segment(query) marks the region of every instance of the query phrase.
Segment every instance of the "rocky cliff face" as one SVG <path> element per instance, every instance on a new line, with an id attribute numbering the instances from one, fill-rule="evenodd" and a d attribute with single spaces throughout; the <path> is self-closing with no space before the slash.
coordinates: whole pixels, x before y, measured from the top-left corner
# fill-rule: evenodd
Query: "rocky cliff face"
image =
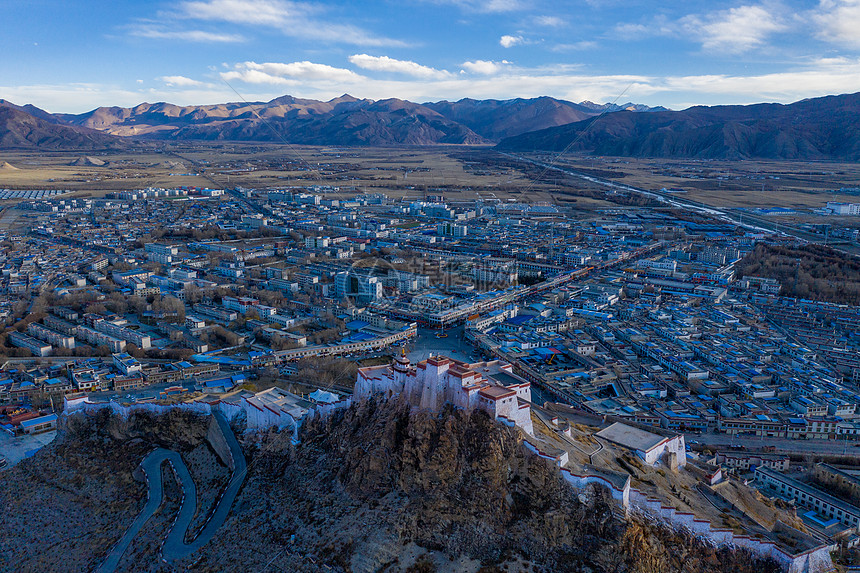
<path id="1" fill-rule="evenodd" d="M 643 521 L 621 519 L 613 514 L 613 503 L 600 488 L 576 493 L 567 486 L 553 465 L 526 452 L 516 431 L 496 424 L 482 412 L 445 411 L 438 415 L 411 411 L 404 403 L 367 401 L 324 420 L 312 420 L 303 428 L 301 445 L 291 445 L 289 432 L 244 436 L 250 472 L 230 517 L 213 542 L 184 562 L 167 565 L 158 558 L 158 545 L 176 510 L 177 492 L 169 493 L 170 499 L 136 545 L 135 556 L 120 565 L 130 571 L 164 571 L 187 567 L 202 571 L 282 570 L 287 571 L 496 571 L 715 572 L 778 571 L 774 563 L 753 560 L 748 554 L 710 548 L 688 537 Z M 176 418 L 142 425 L 107 419 L 94 431 L 85 425 L 12 471 L 0 475 L 0 558 L 22 570 L 74 570 L 67 560 L 70 551 L 81 558 L 72 563 L 93 566 L 134 517 L 146 494 L 129 476 L 146 448 L 128 449 L 131 443 L 171 442 L 187 458 L 199 455 L 206 426 L 193 420 L 187 432 Z M 57 530 L 42 538 L 27 529 L 28 518 L 5 519 L 9 512 L 25 512 L 35 506 L 50 519 L 68 519 L 70 510 L 98 522 L 107 541 L 96 543 L 73 539 L 80 531 Z M 102 491 L 89 486 L 83 494 L 63 498 L 64 507 L 55 507 L 51 496 L 79 479 L 93 485 L 99 479 L 118 484 Z M 21 493 L 12 484 L 39 476 L 59 462 L 59 469 L 50 484 L 39 482 Z M 112 539 L 96 505 L 114 507 Z M 85 465 L 68 461 L 86 454 Z M 48 549 L 59 544 L 65 551 L 54 553 Z"/>

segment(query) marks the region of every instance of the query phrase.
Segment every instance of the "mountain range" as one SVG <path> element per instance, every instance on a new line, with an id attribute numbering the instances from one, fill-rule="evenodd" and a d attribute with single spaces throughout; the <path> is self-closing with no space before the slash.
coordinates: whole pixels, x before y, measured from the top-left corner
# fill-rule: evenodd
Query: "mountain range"
<path id="1" fill-rule="evenodd" d="M 184 107 L 166 103 L 143 103 L 132 108 L 101 107 L 82 114 L 52 114 L 31 105 L 19 106 L 0 100 L 0 106 L 33 116 L 41 131 L 49 132 L 54 129 L 68 136 L 70 132 L 59 127 L 92 131 L 119 138 L 102 140 L 121 146 L 123 138 L 162 140 L 209 140 L 279 142 L 314 145 L 395 145 L 488 144 L 529 130 L 561 125 L 591 117 L 607 111 L 626 109 L 646 111 L 653 109 L 632 103 L 619 106 L 612 104 L 574 103 L 547 97 L 499 101 L 463 99 L 457 102 L 415 103 L 394 98 L 376 101 L 344 95 L 328 101 L 321 101 L 284 96 L 265 102 L 242 102 Z M 41 143 L 17 135 L 24 116 L 14 116 L 0 123 L 0 134 L 10 133 L 4 147 L 59 147 L 59 142 Z M 76 139 L 71 137 L 68 147 L 78 149 Z"/>
<path id="2" fill-rule="evenodd" d="M 567 151 L 612 156 L 719 159 L 842 160 L 854 161 L 860 159 L 860 93 L 801 100 L 791 104 L 761 104 L 742 106 L 693 107 L 680 111 L 661 111 L 645 114 L 623 111 L 513 136 L 500 141 L 499 149 L 517 151 Z"/>
<path id="3" fill-rule="evenodd" d="M 0 147 L 77 151 L 120 148 L 143 141 L 223 141 L 288 142 L 293 144 L 376 146 L 457 144 L 469 145 L 498 143 L 500 151 L 566 151 L 614 156 L 717 159 L 860 160 L 860 93 L 803 100 L 796 103 L 693 107 L 678 112 L 635 104 L 574 103 L 549 97 L 502 100 L 462 100 L 418 103 L 393 98 L 377 101 L 344 95 L 326 102 L 285 96 L 266 102 L 240 102 L 195 106 L 178 106 L 167 103 L 143 103 L 131 108 L 101 107 L 82 114 L 53 114 L 31 105 L 18 106 L 0 99 Z"/>
<path id="4" fill-rule="evenodd" d="M 49 150 L 65 149 L 74 150 L 119 149 L 125 147 L 127 142 L 113 136 L 88 128 L 60 124 L 46 112 L 32 106 L 14 106 L 0 99 L 0 149 L 10 149 L 25 148 Z"/>

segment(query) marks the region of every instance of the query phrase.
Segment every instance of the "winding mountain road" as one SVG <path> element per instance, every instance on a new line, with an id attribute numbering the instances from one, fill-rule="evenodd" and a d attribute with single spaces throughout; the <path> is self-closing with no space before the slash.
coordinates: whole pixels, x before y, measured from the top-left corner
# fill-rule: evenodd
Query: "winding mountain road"
<path id="1" fill-rule="evenodd" d="M 161 468 L 163 463 L 169 463 L 178 479 L 183 493 L 180 509 L 175 521 L 163 542 L 162 556 L 168 560 L 180 559 L 198 550 L 208 543 L 223 524 L 244 481 L 247 473 L 247 463 L 239 445 L 222 412 L 214 412 L 213 416 L 229 448 L 232 459 L 233 471 L 231 478 L 219 501 L 217 506 L 202 530 L 192 542 L 186 543 L 185 538 L 196 511 L 197 501 L 196 487 L 190 472 L 178 453 L 162 448 L 158 448 L 146 456 L 140 465 L 145 474 L 148 487 L 148 499 L 140 513 L 98 569 L 98 573 L 110 573 L 115 571 L 124 553 L 149 519 L 157 512 L 163 501 L 163 485 Z"/>

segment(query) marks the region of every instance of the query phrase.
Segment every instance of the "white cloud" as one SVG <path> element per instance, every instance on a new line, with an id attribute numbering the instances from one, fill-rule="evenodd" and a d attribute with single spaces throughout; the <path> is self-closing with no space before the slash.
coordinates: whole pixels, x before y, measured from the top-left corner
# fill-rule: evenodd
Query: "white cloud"
<path id="1" fill-rule="evenodd" d="M 130 34 L 137 37 L 157 39 L 180 40 L 188 42 L 219 43 L 228 43 L 241 42 L 245 40 L 243 36 L 236 34 L 229 34 L 205 31 L 201 30 L 169 30 L 162 28 L 149 25 L 144 25 L 140 26 L 133 26 L 130 30 Z"/>
<path id="2" fill-rule="evenodd" d="M 563 19 L 555 16 L 540 16 L 535 18 L 535 23 L 540 26 L 553 27 L 561 27 L 567 24 Z"/>
<path id="3" fill-rule="evenodd" d="M 355 65 L 361 68 L 373 71 L 392 72 L 404 74 L 419 78 L 430 79 L 438 79 L 447 77 L 451 75 L 448 71 L 439 70 L 419 64 L 415 62 L 394 59 L 387 56 L 373 56 L 366 54 L 356 54 L 349 57 L 349 61 Z"/>
<path id="4" fill-rule="evenodd" d="M 517 0 L 479 0 L 475 3 L 479 5 L 478 10 L 484 12 L 505 12 L 525 9 L 527 7 L 524 2 Z"/>
<path id="5" fill-rule="evenodd" d="M 617 35 L 625 39 L 637 39 L 653 35 L 655 31 L 654 27 L 639 23 L 623 23 L 615 26 L 614 30 Z"/>
<path id="6" fill-rule="evenodd" d="M 485 75 L 491 75 L 500 72 L 508 62 L 504 60 L 502 62 L 498 62 L 482 60 L 477 60 L 473 61 L 464 62 L 461 66 L 463 70 L 471 73 Z"/>
<path id="7" fill-rule="evenodd" d="M 367 79 L 362 76 L 350 70 L 307 61 L 288 63 L 259 63 L 248 61 L 236 66 L 235 70 L 221 73 L 221 77 L 226 80 L 239 80 L 250 83 L 299 85 L 299 80 L 327 82 L 351 82 Z"/>
<path id="8" fill-rule="evenodd" d="M 840 94 L 860 91 L 860 59 L 851 60 L 846 58 L 825 58 L 812 61 L 802 69 L 750 76 L 709 75 L 670 77 L 660 80 L 661 90 L 670 93 L 684 91 L 700 94 L 716 94 L 721 100 L 729 95 L 731 101 L 738 103 L 752 103 L 766 101 L 773 101 L 787 103 L 805 98 L 820 97 L 825 94 Z"/>
<path id="9" fill-rule="evenodd" d="M 280 63 L 243 62 L 221 73 L 226 80 L 240 80 L 245 84 L 238 88 L 248 101 L 268 100 L 287 93 L 295 96 L 327 100 L 345 93 L 372 99 L 395 97 L 419 101 L 453 100 L 468 97 L 475 99 L 549 96 L 575 101 L 589 100 L 600 102 L 612 101 L 622 93 L 625 101 L 679 108 L 689 103 L 704 104 L 747 103 L 769 101 L 786 103 L 824 94 L 860 92 L 860 58 L 843 58 L 814 59 L 794 69 L 763 75 L 686 75 L 680 76 L 614 75 L 592 75 L 574 66 L 548 66 L 541 68 L 525 68 L 506 62 L 473 61 L 463 63 L 463 73 L 441 77 L 388 79 L 365 76 L 348 69 L 307 61 Z M 101 84 L 0 86 L 0 96 L 20 104 L 30 103 L 55 112 L 81 112 L 103 105 L 133 106 L 143 101 L 167 101 L 181 105 L 220 103 L 235 100 L 235 95 L 228 87 L 217 84 L 162 86 L 148 89 L 131 81 L 132 88 Z"/>
<path id="10" fill-rule="evenodd" d="M 280 0 L 194 0 L 180 3 L 178 7 L 181 15 L 191 19 L 232 22 L 233 23 L 282 27 L 298 17 L 307 18 L 314 10 L 308 5 Z"/>
<path id="11" fill-rule="evenodd" d="M 450 4 L 455 5 L 464 10 L 469 12 L 490 13 L 502 13 L 522 10 L 528 8 L 528 2 L 524 0 L 431 0 L 438 4 Z"/>
<path id="12" fill-rule="evenodd" d="M 680 22 L 689 35 L 702 43 L 703 48 L 707 50 L 737 53 L 762 46 L 772 34 L 785 30 L 787 26 L 775 13 L 764 6 L 745 5 L 712 13 L 704 17 L 690 16 L 683 18 Z"/>
<path id="13" fill-rule="evenodd" d="M 25 103 L 30 103 L 50 112 L 61 113 L 81 113 L 102 106 L 115 106 L 132 107 L 144 101 L 167 101 L 180 105 L 216 104 L 234 100 L 236 96 L 227 86 L 209 88 L 163 89 L 138 87 L 130 89 L 115 85 L 90 83 L 76 83 L 74 84 L 38 84 L 22 86 L 0 86 L 0 93 L 11 101 Z M 278 94 L 246 94 L 250 101 L 271 99 Z"/>
<path id="14" fill-rule="evenodd" d="M 598 44 L 593 41 L 579 41 L 581 42 L 558 44 L 549 49 L 554 52 L 563 52 L 587 50 L 595 48 Z"/>
<path id="15" fill-rule="evenodd" d="M 287 0 L 184 0 L 176 4 L 175 8 L 158 12 L 157 19 L 144 21 L 141 29 L 148 30 L 147 37 L 160 38 L 178 38 L 182 31 L 175 31 L 185 21 L 197 21 L 215 24 L 220 23 L 269 28 L 291 37 L 318 41 L 376 47 L 381 46 L 406 46 L 406 42 L 374 34 L 350 23 L 337 23 L 328 11 L 334 11 L 321 5 Z M 221 34 L 226 38 L 238 36 L 232 34 Z"/>
<path id="16" fill-rule="evenodd" d="M 224 74 L 227 79 L 241 79 L 251 84 L 289 85 L 291 95 L 327 100 L 346 92 L 362 98 L 380 99 L 395 97 L 419 101 L 433 101 L 438 99 L 535 97 L 546 95 L 574 101 L 590 100 L 599 102 L 612 101 L 623 92 L 626 100 L 678 108 L 682 103 L 693 102 L 705 104 L 774 101 L 786 103 L 827 93 L 846 93 L 860 91 L 860 59 L 831 58 L 813 61 L 798 69 L 772 74 L 753 76 L 707 75 L 665 76 L 626 75 L 589 75 L 576 66 L 549 66 L 542 68 L 522 68 L 507 62 L 477 61 L 463 62 L 462 73 L 443 78 L 377 79 L 338 68 L 305 62 L 290 64 L 241 64 L 235 71 Z"/>
<path id="17" fill-rule="evenodd" d="M 522 44 L 526 41 L 522 36 L 504 35 L 500 37 L 499 44 L 505 48 L 510 48 L 517 45 Z"/>
<path id="18" fill-rule="evenodd" d="M 860 0 L 820 0 L 819 7 L 812 14 L 812 19 L 818 26 L 818 37 L 822 40 L 847 46 L 853 48 L 860 48 Z"/>
<path id="19" fill-rule="evenodd" d="M 160 80 L 169 86 L 178 86 L 182 87 L 193 86 L 199 86 L 204 85 L 204 83 L 181 75 L 177 75 L 173 76 L 163 76 L 156 79 Z"/>

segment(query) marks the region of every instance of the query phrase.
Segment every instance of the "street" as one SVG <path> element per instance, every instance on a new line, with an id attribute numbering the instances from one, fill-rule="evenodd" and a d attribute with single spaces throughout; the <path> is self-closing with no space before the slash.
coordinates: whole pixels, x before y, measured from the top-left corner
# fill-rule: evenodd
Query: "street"
<path id="1" fill-rule="evenodd" d="M 686 443 L 698 442 L 702 446 L 742 446 L 751 451 L 758 451 L 767 446 L 774 446 L 777 452 L 789 453 L 808 454 L 846 455 L 860 457 L 860 447 L 854 447 L 860 442 L 841 440 L 796 440 L 792 439 L 750 436 L 733 436 L 725 434 L 715 434 L 710 433 L 698 435 L 690 434 L 686 435 Z"/>

